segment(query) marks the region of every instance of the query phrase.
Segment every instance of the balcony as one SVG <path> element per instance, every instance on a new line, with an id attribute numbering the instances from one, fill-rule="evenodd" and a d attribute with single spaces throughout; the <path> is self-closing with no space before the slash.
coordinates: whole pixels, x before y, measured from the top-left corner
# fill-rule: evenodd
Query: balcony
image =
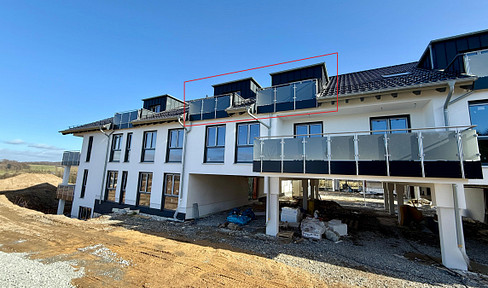
<path id="1" fill-rule="evenodd" d="M 74 197 L 74 195 L 75 185 L 65 185 L 61 184 L 57 186 L 56 198 L 59 199 L 68 201 L 72 201 Z"/>
<path id="2" fill-rule="evenodd" d="M 450 72 L 456 74 L 462 74 L 475 75 L 481 77 L 488 76 L 488 50 L 480 50 L 482 51 L 477 51 L 460 54 L 457 55 L 445 69 L 446 72 Z"/>
<path id="3" fill-rule="evenodd" d="M 65 151 L 63 154 L 61 165 L 66 166 L 78 166 L 80 162 L 80 152 L 78 151 Z"/>
<path id="4" fill-rule="evenodd" d="M 257 97 L 257 113 L 269 113 L 316 107 L 317 103 L 316 95 L 318 90 L 317 87 L 317 79 L 309 80 L 291 83 L 292 84 L 281 85 L 265 88 L 258 90 L 256 97 Z"/>
<path id="5" fill-rule="evenodd" d="M 113 118 L 114 129 L 121 129 L 132 128 L 133 126 L 131 122 L 139 118 L 139 114 L 143 114 L 137 110 L 133 110 L 131 111 L 115 113 L 114 117 Z"/>
<path id="6" fill-rule="evenodd" d="M 362 131 L 346 133 L 330 133 L 309 135 L 305 137 L 282 136 L 278 137 L 261 137 L 254 140 L 253 163 L 253 171 L 264 173 L 288 173 L 352 175 L 445 178 L 483 179 L 482 173 L 481 162 L 476 131 L 470 126 L 458 126 L 456 127 L 446 127 L 415 129 L 402 129 L 375 131 Z"/>
<path id="7" fill-rule="evenodd" d="M 210 97 L 199 99 L 189 101 L 189 116 L 190 121 L 194 121 L 211 119 L 224 118 L 229 116 L 227 109 L 233 106 L 243 103 L 245 99 L 241 97 L 238 93 L 230 93 L 228 94 L 218 95 Z"/>

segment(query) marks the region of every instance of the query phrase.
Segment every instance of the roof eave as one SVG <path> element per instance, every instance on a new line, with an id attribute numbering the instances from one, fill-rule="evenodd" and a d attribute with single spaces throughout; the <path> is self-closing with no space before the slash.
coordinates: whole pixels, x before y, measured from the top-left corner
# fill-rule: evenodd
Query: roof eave
<path id="1" fill-rule="evenodd" d="M 347 94 L 339 94 L 339 98 L 350 97 L 358 97 L 371 95 L 372 96 L 376 95 L 381 94 L 396 92 L 406 92 L 418 89 L 427 88 L 441 87 L 447 85 L 452 81 L 456 81 L 456 84 L 462 84 L 476 81 L 479 78 L 476 76 L 472 76 L 467 78 L 461 78 L 449 80 L 430 83 L 420 84 L 410 86 L 406 87 L 400 87 L 388 88 L 379 90 L 359 92 Z M 337 95 L 335 96 L 329 96 L 317 98 L 319 102 L 326 102 L 332 100 L 337 99 Z"/>

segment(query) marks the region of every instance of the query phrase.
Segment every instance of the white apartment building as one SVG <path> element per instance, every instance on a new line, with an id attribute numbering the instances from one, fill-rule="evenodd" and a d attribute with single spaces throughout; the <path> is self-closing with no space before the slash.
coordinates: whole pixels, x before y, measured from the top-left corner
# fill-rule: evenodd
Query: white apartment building
<path id="1" fill-rule="evenodd" d="M 345 179 L 384 182 L 386 203 L 394 204 L 393 189 L 400 195 L 406 194 L 405 187 L 429 188 L 438 214 L 443 262 L 449 268 L 466 269 L 461 216 L 467 216 L 485 222 L 488 194 L 488 143 L 488 30 L 431 41 L 419 61 L 335 76 L 330 76 L 324 63 L 271 73 L 271 86 L 264 88 L 251 77 L 214 85 L 214 96 L 184 102 L 168 94 L 143 100 L 142 109 L 117 114 L 113 117 L 60 131 L 83 138 L 78 174 L 73 196 L 72 217 L 88 218 L 94 213 L 109 213 L 114 208 L 131 208 L 146 213 L 185 220 L 249 204 L 250 191 L 254 191 L 254 197 L 266 196 L 266 233 L 275 236 L 279 229 L 279 196 L 282 179 L 303 179 L 303 199 L 313 198 L 317 189 L 317 179 Z"/>

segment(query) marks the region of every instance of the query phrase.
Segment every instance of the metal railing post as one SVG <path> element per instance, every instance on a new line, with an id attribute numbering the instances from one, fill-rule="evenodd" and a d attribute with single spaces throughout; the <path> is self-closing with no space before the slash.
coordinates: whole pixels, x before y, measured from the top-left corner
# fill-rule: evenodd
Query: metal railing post
<path id="1" fill-rule="evenodd" d="M 417 137 L 418 139 L 419 155 L 421 163 L 422 177 L 426 178 L 425 177 L 425 173 L 424 160 L 425 153 L 424 155 L 423 142 L 423 138 L 422 133 L 420 130 L 417 134 L 419 135 Z"/>
<path id="2" fill-rule="evenodd" d="M 261 139 L 260 142 L 260 149 L 261 147 L 260 152 L 260 171 L 262 174 L 263 170 L 263 160 L 264 156 L 263 154 L 264 140 Z"/>
<path id="3" fill-rule="evenodd" d="M 356 175 L 359 175 L 359 149 L 358 144 L 359 140 L 358 139 L 358 135 L 356 134 L 354 134 L 354 140 L 353 138 L 354 146 L 354 157 L 356 165 Z"/>
<path id="4" fill-rule="evenodd" d="M 274 88 L 273 91 L 274 96 L 273 100 L 274 108 L 273 112 L 276 112 L 276 105 L 277 99 L 276 101 L 277 96 L 276 98 L 277 94 L 277 88 Z"/>
<path id="5" fill-rule="evenodd" d="M 302 151 L 303 167 L 303 173 L 306 173 L 306 137 L 303 137 L 302 142 Z"/>
<path id="6" fill-rule="evenodd" d="M 327 135 L 327 154 L 328 164 L 328 168 L 329 176 L 331 173 L 331 136 L 329 135 Z"/>
<path id="7" fill-rule="evenodd" d="M 281 158 L 281 173 L 285 172 L 284 171 L 284 144 L 285 146 L 284 138 L 282 138 L 280 144 L 281 142 L 281 156 L 280 154 Z"/>
<path id="8" fill-rule="evenodd" d="M 463 180 L 465 178 L 464 161 L 463 145 L 462 140 L 462 136 L 461 131 L 460 133 L 458 129 L 456 129 L 456 134 L 458 150 L 458 155 L 460 163 L 461 172 Z"/>
<path id="9" fill-rule="evenodd" d="M 296 110 L 296 84 L 293 84 L 293 98 L 294 110 Z"/>
<path id="10" fill-rule="evenodd" d="M 387 176 L 390 176 L 390 170 L 389 163 L 390 159 L 389 148 L 388 144 L 389 138 L 387 133 L 384 134 L 385 153 L 386 166 L 387 172 Z"/>

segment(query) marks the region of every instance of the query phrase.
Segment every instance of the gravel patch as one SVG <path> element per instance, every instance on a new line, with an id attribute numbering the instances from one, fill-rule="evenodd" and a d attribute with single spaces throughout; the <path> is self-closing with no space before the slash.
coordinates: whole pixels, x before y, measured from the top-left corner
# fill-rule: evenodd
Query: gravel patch
<path id="1" fill-rule="evenodd" d="M 75 269 L 72 265 L 75 263 L 68 261 L 60 262 L 56 262 L 48 264 L 44 264 L 37 260 L 28 259 L 28 253 L 6 253 L 0 251 L 0 287 L 45 287 L 49 288 L 54 287 L 60 288 L 65 287 L 74 287 L 71 283 L 71 279 L 83 277 L 84 273 L 84 269 Z"/>

